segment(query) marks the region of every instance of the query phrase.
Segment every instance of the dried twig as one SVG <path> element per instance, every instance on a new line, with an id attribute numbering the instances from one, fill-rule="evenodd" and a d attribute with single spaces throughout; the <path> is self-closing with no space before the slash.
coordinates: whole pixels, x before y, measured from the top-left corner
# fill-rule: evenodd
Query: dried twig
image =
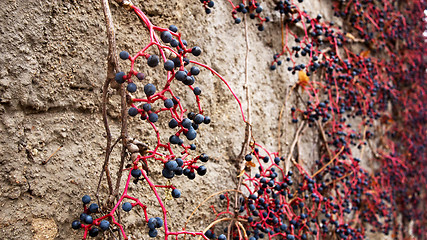
<path id="1" fill-rule="evenodd" d="M 302 130 L 306 124 L 304 123 L 306 122 L 302 122 L 299 126 L 295 134 L 294 139 L 292 143 L 289 151 L 288 156 L 285 163 L 286 165 L 291 161 L 294 149 L 299 138 L 299 136 L 302 131 Z M 293 160 L 292 162 L 295 164 L 295 163 Z M 288 170 L 287 168 L 286 170 Z"/>
<path id="2" fill-rule="evenodd" d="M 323 166 L 315 173 L 310 177 L 313 178 L 318 174 L 321 172 L 328 166 L 336 159 L 338 158 L 345 148 L 344 145 L 340 150 L 328 163 Z"/>
<path id="3" fill-rule="evenodd" d="M 108 122 L 106 106 L 107 100 L 108 89 L 111 82 L 114 79 L 115 73 L 119 71 L 117 62 L 118 62 L 116 50 L 115 33 L 114 26 L 109 6 L 108 0 L 102 0 L 102 5 L 106 24 L 108 43 L 109 47 L 107 60 L 107 77 L 104 83 L 103 89 L 102 100 L 102 115 L 105 129 L 106 133 L 106 140 L 107 142 L 105 150 L 106 152 L 103 166 L 98 183 L 96 194 L 97 198 L 99 195 L 99 191 L 104 172 L 105 170 L 110 196 L 113 192 L 113 189 L 110 171 L 109 170 L 109 162 L 111 150 L 111 141 L 112 137 Z"/>
<path id="4" fill-rule="evenodd" d="M 250 102 L 250 97 L 249 78 L 248 74 L 249 60 L 249 52 L 250 50 L 249 45 L 249 41 L 247 23 L 247 19 L 245 16 L 244 20 L 245 26 L 245 40 L 246 44 L 245 61 L 245 84 L 244 84 L 246 99 L 247 106 L 246 115 L 245 136 L 245 138 L 242 144 L 241 152 L 239 154 L 237 159 L 240 160 L 242 159 L 243 155 L 246 150 L 249 143 L 249 138 L 251 129 L 250 128 L 251 115 L 250 108 L 251 103 Z"/>
<path id="5" fill-rule="evenodd" d="M 329 157 L 331 160 L 332 156 L 331 151 L 330 151 L 327 140 L 324 129 L 323 128 L 323 127 L 319 121 L 316 122 L 319 130 L 321 134 L 322 138 L 323 141 Z"/>
<path id="6" fill-rule="evenodd" d="M 64 146 L 62 145 L 60 145 L 46 160 L 41 163 L 43 165 L 47 164 L 50 159 Z"/>

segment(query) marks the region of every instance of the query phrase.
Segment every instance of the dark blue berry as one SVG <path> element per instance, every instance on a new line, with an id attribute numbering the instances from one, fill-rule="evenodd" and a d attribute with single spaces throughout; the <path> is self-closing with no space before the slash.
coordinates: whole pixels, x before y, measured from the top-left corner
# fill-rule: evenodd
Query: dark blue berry
<path id="1" fill-rule="evenodd" d="M 204 121 L 202 121 L 206 124 L 208 124 L 212 121 L 211 120 L 209 116 L 205 116 L 204 119 Z"/>
<path id="2" fill-rule="evenodd" d="M 169 109 L 170 107 L 171 109 L 174 105 L 173 101 L 171 100 L 173 99 L 166 99 L 164 102 L 164 106 Z"/>
<path id="3" fill-rule="evenodd" d="M 168 179 L 172 179 L 175 175 L 173 171 L 167 170 L 169 169 L 164 168 L 162 171 L 162 175 L 166 178 Z"/>
<path id="4" fill-rule="evenodd" d="M 175 74 L 175 78 L 179 81 L 184 81 L 186 79 L 187 75 L 184 71 L 177 71 Z"/>
<path id="5" fill-rule="evenodd" d="M 89 236 L 94 237 L 96 237 L 98 235 L 99 231 L 99 229 L 95 227 L 92 227 L 89 231 Z"/>
<path id="6" fill-rule="evenodd" d="M 235 18 L 235 23 L 238 24 L 242 21 L 241 20 L 240 18 Z"/>
<path id="7" fill-rule="evenodd" d="M 155 218 L 150 218 L 147 223 L 148 228 L 151 229 L 155 229 L 156 227 L 157 219 Z"/>
<path id="8" fill-rule="evenodd" d="M 209 160 L 209 156 L 203 153 L 203 154 L 200 155 L 199 159 L 203 162 L 207 162 Z"/>
<path id="9" fill-rule="evenodd" d="M 127 60 L 129 57 L 129 53 L 127 51 L 123 51 L 119 53 L 119 57 L 124 60 Z"/>
<path id="10" fill-rule="evenodd" d="M 138 178 L 142 176 L 142 171 L 139 169 L 133 169 L 131 170 L 131 174 L 134 178 Z"/>
<path id="11" fill-rule="evenodd" d="M 148 117 L 150 122 L 152 122 L 153 123 L 158 121 L 158 115 L 156 113 L 152 112 L 150 114 L 149 112 L 149 117 Z"/>
<path id="12" fill-rule="evenodd" d="M 92 224 L 93 220 L 92 216 L 88 215 L 86 215 L 85 219 L 84 217 L 84 222 L 87 224 Z"/>
<path id="13" fill-rule="evenodd" d="M 196 87 L 193 89 L 193 93 L 198 96 L 199 95 L 201 94 L 201 89 L 198 87 Z"/>
<path id="14" fill-rule="evenodd" d="M 110 223 L 110 222 L 106 220 L 102 220 L 99 225 L 100 228 L 104 231 L 109 229 Z"/>
<path id="15" fill-rule="evenodd" d="M 127 87 L 127 91 L 129 91 L 131 93 L 136 92 L 137 88 L 136 84 L 135 84 L 132 82 L 128 84 Z"/>
<path id="16" fill-rule="evenodd" d="M 149 232 L 149 236 L 153 238 L 157 236 L 158 234 L 157 230 L 155 229 L 150 229 Z"/>
<path id="17" fill-rule="evenodd" d="M 170 41 L 170 45 L 173 47 L 175 47 L 179 46 L 179 41 L 175 39 L 172 39 L 171 43 Z"/>
<path id="18" fill-rule="evenodd" d="M 188 175 L 191 171 L 191 170 L 187 168 L 183 170 L 183 174 L 187 176 L 188 176 Z"/>
<path id="19" fill-rule="evenodd" d="M 182 123 L 181 123 L 184 128 L 188 129 L 190 128 L 192 123 L 190 119 L 186 118 L 184 119 L 183 119 Z"/>
<path id="20" fill-rule="evenodd" d="M 178 30 L 178 28 L 174 25 L 170 25 L 168 29 L 171 31 L 176 33 Z"/>
<path id="21" fill-rule="evenodd" d="M 227 239 L 225 235 L 223 234 L 222 234 L 218 236 L 218 240 L 226 240 Z"/>
<path id="22" fill-rule="evenodd" d="M 170 160 L 172 161 L 167 161 L 169 162 L 165 163 L 165 168 L 169 170 L 170 171 L 174 171 L 177 167 L 178 169 L 178 163 L 174 160 Z"/>
<path id="23" fill-rule="evenodd" d="M 92 203 L 89 207 L 89 211 L 92 213 L 96 213 L 97 212 L 99 207 L 98 206 L 96 203 Z"/>
<path id="24" fill-rule="evenodd" d="M 177 189 L 173 189 L 172 192 L 172 196 L 175 198 L 179 198 L 181 196 L 181 192 Z"/>
<path id="25" fill-rule="evenodd" d="M 212 8 L 214 5 L 214 1 L 209 1 L 208 3 L 208 7 Z"/>
<path id="26" fill-rule="evenodd" d="M 143 109 L 145 112 L 149 112 L 152 108 L 150 104 L 149 103 L 145 103 L 144 105 L 143 103 Z"/>
<path id="27" fill-rule="evenodd" d="M 180 141 L 178 140 L 180 140 L 178 136 L 174 135 L 173 135 L 169 138 L 169 142 L 172 144 L 179 144 Z"/>
<path id="28" fill-rule="evenodd" d="M 172 71 L 173 70 L 175 66 L 173 61 L 169 60 L 167 60 L 164 64 L 164 69 L 168 71 Z"/>
<path id="29" fill-rule="evenodd" d="M 122 208 L 125 212 L 129 212 L 132 208 L 132 204 L 128 202 L 126 202 L 122 204 Z"/>
<path id="30" fill-rule="evenodd" d="M 182 82 L 186 85 L 188 86 L 194 84 L 195 80 L 196 79 L 192 76 L 187 76 Z"/>
<path id="31" fill-rule="evenodd" d="M 196 145 L 194 144 L 190 144 L 190 150 L 195 150 L 196 149 Z"/>
<path id="32" fill-rule="evenodd" d="M 180 158 L 178 158 L 175 160 L 178 165 L 178 167 L 182 167 L 184 163 L 182 159 Z"/>
<path id="33" fill-rule="evenodd" d="M 190 171 L 187 176 L 188 178 L 188 179 L 192 180 L 195 179 L 196 176 L 194 172 Z"/>
<path id="34" fill-rule="evenodd" d="M 252 155 L 248 154 L 245 156 L 245 160 L 247 161 L 251 161 L 252 159 Z"/>
<path id="35" fill-rule="evenodd" d="M 177 58 L 173 58 L 172 61 L 174 62 L 174 66 L 177 67 L 181 67 L 181 61 L 179 57 L 175 57 Z"/>
<path id="36" fill-rule="evenodd" d="M 156 228 L 159 228 L 163 226 L 163 220 L 159 217 L 155 217 L 156 221 Z"/>
<path id="37" fill-rule="evenodd" d="M 198 75 L 200 73 L 200 69 L 198 67 L 192 66 L 194 67 L 191 67 L 190 71 L 191 75 Z"/>
<path id="38" fill-rule="evenodd" d="M 159 57 L 156 55 L 150 55 L 147 59 L 147 64 L 151 67 L 156 67 L 159 63 Z"/>
<path id="39" fill-rule="evenodd" d="M 192 120 L 193 120 L 196 115 L 194 112 L 189 112 L 187 115 L 188 118 Z"/>
<path id="40" fill-rule="evenodd" d="M 128 110 L 128 114 L 133 117 L 137 115 L 138 113 L 138 109 L 137 109 L 133 107 L 132 107 Z"/>
<path id="41" fill-rule="evenodd" d="M 88 216 L 88 214 L 84 213 L 83 212 L 80 216 L 80 220 L 83 221 L 85 220 L 86 216 Z"/>
<path id="42" fill-rule="evenodd" d="M 76 220 L 72 222 L 72 228 L 74 229 L 78 229 L 82 226 L 81 225 L 80 221 Z"/>
<path id="43" fill-rule="evenodd" d="M 183 174 L 183 169 L 180 167 L 178 167 L 174 172 L 175 174 L 180 176 L 181 175 Z"/>
<path id="44" fill-rule="evenodd" d="M 120 84 L 124 83 L 125 81 L 125 79 L 123 78 L 126 74 L 123 72 L 119 72 L 117 73 L 116 73 L 115 77 L 115 81 Z"/>
<path id="45" fill-rule="evenodd" d="M 149 83 L 148 84 L 144 86 L 144 91 L 147 96 L 148 97 L 149 97 L 155 94 L 156 90 L 156 88 L 153 84 Z"/>
<path id="46" fill-rule="evenodd" d="M 178 126 L 178 122 L 174 119 L 171 119 L 168 125 L 169 125 L 170 128 L 174 128 Z"/>
<path id="47" fill-rule="evenodd" d="M 171 33 L 168 31 L 163 31 L 160 36 L 163 42 L 168 43 L 170 43 L 171 42 L 173 38 Z"/>
<path id="48" fill-rule="evenodd" d="M 197 132 L 192 128 L 191 128 L 187 131 L 186 136 L 188 140 L 194 140 L 197 136 Z"/>
<path id="49" fill-rule="evenodd" d="M 194 48 L 193 46 L 191 53 L 195 56 L 199 56 L 200 55 L 202 51 L 200 47 L 196 46 Z"/>
<path id="50" fill-rule="evenodd" d="M 85 204 L 88 204 L 91 200 L 90 196 L 86 195 L 85 194 L 82 198 L 82 202 Z"/>
<path id="51" fill-rule="evenodd" d="M 194 122 L 197 124 L 201 124 L 204 120 L 204 116 L 200 114 L 197 114 L 194 119 Z"/>
<path id="52" fill-rule="evenodd" d="M 207 168 L 204 166 L 199 166 L 197 169 L 197 173 L 201 176 L 205 175 L 207 172 Z"/>

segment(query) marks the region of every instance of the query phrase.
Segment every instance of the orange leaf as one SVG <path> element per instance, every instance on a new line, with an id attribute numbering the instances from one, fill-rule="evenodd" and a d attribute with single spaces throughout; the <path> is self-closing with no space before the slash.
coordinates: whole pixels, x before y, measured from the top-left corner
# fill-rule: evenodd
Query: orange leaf
<path id="1" fill-rule="evenodd" d="M 370 51 L 368 50 L 364 50 L 366 51 L 362 51 L 360 54 L 360 56 L 364 57 L 366 57 L 364 58 L 369 57 L 370 53 Z"/>
<path id="2" fill-rule="evenodd" d="M 248 166 L 255 167 L 257 166 L 252 162 L 246 162 L 247 167 Z"/>
<path id="3" fill-rule="evenodd" d="M 299 70 L 298 76 L 299 80 L 297 84 L 303 88 L 306 89 L 304 88 L 308 85 L 309 79 L 309 78 L 305 72 L 306 71 L 301 70 L 300 72 Z"/>

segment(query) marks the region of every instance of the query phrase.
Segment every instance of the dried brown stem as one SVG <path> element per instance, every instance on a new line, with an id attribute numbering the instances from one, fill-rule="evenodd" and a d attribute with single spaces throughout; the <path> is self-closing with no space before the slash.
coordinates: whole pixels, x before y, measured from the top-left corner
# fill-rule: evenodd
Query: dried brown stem
<path id="1" fill-rule="evenodd" d="M 41 163 L 43 165 L 47 164 L 50 159 L 64 146 L 62 145 L 60 145 L 46 160 Z"/>
<path id="2" fill-rule="evenodd" d="M 100 187 L 104 172 L 106 173 L 107 180 L 110 196 L 113 192 L 113 188 L 110 171 L 109 170 L 109 162 L 111 150 L 111 142 L 112 138 L 111 133 L 108 122 L 106 106 L 107 102 L 108 89 L 111 82 L 114 79 L 115 73 L 119 71 L 117 63 L 116 45 L 115 38 L 115 31 L 108 0 L 102 0 L 102 4 L 106 25 L 107 34 L 109 49 L 108 47 L 107 68 L 107 77 L 105 81 L 103 86 L 102 103 L 102 114 L 104 126 L 106 133 L 106 139 L 107 143 L 106 145 L 105 152 L 106 152 L 103 166 L 97 188 L 96 195 L 98 198 Z"/>
<path id="3" fill-rule="evenodd" d="M 317 125 L 321 134 L 323 142 L 324 142 L 324 145 L 327 151 L 328 155 L 330 159 L 332 158 L 332 154 L 329 148 L 327 140 L 324 129 L 323 128 L 323 127 L 319 121 L 317 121 Z"/>
<path id="4" fill-rule="evenodd" d="M 333 161 L 339 157 L 339 156 L 343 151 L 345 147 L 343 146 L 337 154 L 326 164 L 310 177 L 313 178 L 318 174 L 323 171 L 326 167 L 330 165 Z"/>
<path id="5" fill-rule="evenodd" d="M 243 155 L 246 150 L 249 143 L 249 138 L 251 129 L 250 128 L 251 115 L 250 110 L 250 104 L 251 106 L 250 99 L 249 77 L 248 75 L 249 59 L 249 50 L 250 52 L 249 45 L 248 29 L 247 24 L 247 19 L 246 17 L 244 18 L 245 34 L 246 49 L 245 56 L 245 82 L 244 86 L 245 90 L 247 108 L 246 111 L 246 115 L 245 134 L 245 138 L 242 144 L 241 152 L 239 153 L 238 157 L 238 161 L 242 159 Z"/>
<path id="6" fill-rule="evenodd" d="M 293 153 L 295 147 L 297 142 L 298 142 L 299 136 L 303 129 L 305 125 L 305 122 L 302 122 L 299 126 L 295 134 L 295 136 L 290 148 L 287 159 L 286 160 L 285 164 L 287 164 L 291 161 Z M 293 163 L 295 164 L 294 160 Z"/>
<path id="7" fill-rule="evenodd" d="M 126 159 L 127 153 L 127 119 L 126 108 L 127 110 L 126 94 L 125 89 L 123 85 L 120 86 L 121 108 L 121 132 L 120 137 L 121 135 L 122 144 L 121 159 L 119 168 L 117 172 L 117 176 L 115 188 L 113 192 L 113 196 L 117 197 L 119 192 L 120 184 L 123 172 L 124 163 Z"/>

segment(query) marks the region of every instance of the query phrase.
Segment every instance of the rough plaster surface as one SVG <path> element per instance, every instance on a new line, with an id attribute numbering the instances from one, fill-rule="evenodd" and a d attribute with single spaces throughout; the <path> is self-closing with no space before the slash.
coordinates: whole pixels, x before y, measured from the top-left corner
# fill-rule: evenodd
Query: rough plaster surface
<path id="1" fill-rule="evenodd" d="M 72 231 L 71 222 L 79 217 L 81 209 L 81 195 L 88 194 L 93 196 L 104 157 L 105 135 L 100 112 L 100 102 L 106 69 L 107 42 L 102 9 L 100 1 L 34 1 L 0 1 L 0 44 L 2 51 L 0 58 L 0 216 L 0 239 L 80 239 L 83 231 Z M 196 205 L 212 193 L 235 186 L 236 167 L 235 158 L 239 153 L 244 136 L 244 129 L 236 102 L 224 84 L 206 71 L 202 71 L 197 84 L 203 91 L 201 103 L 206 113 L 212 118 L 212 124 L 201 128 L 197 142 L 197 154 L 205 152 L 213 158 L 208 164 L 208 174 L 193 181 L 173 179 L 173 183 L 182 191 L 181 199 L 165 201 L 170 210 L 171 229 L 179 230 Z M 198 45 L 203 49 L 203 54 L 196 59 L 211 66 L 224 76 L 246 107 L 244 84 L 245 43 L 244 24 L 233 25 L 228 1 L 217 1 L 212 14 L 206 15 L 198 1 L 134 1 L 147 14 L 154 24 L 164 27 L 174 23 L 191 46 Z M 281 124 L 282 150 L 286 154 L 298 125 L 290 124 L 289 105 L 298 105 L 296 98 L 292 97 L 285 110 L 282 121 L 278 122 L 279 113 L 285 96 L 297 79 L 286 71 L 286 66 L 280 66 L 279 71 L 271 72 L 268 67 L 274 53 L 280 50 L 280 30 L 274 22 L 279 20 L 275 13 L 268 13 L 274 23 L 266 25 L 265 32 L 259 34 L 253 21 L 248 21 L 250 50 L 248 71 L 251 105 L 251 115 L 255 140 L 271 151 L 277 151 L 278 124 Z M 146 32 L 134 15 L 112 3 L 111 7 L 117 32 L 118 49 L 134 53 L 139 50 L 147 40 Z M 307 129 L 298 148 L 300 157 L 307 166 L 319 155 L 315 146 L 319 141 L 318 135 Z M 129 214 L 123 214 L 123 221 L 130 236 L 135 239 L 147 238 L 146 227 L 142 220 L 141 210 Z M 114 138 L 119 135 L 119 98 L 114 90 L 110 88 L 108 114 Z M 135 119 L 129 119 L 129 135 L 149 143 L 153 138 L 153 133 L 147 124 Z M 149 214 L 159 214 L 159 209 L 147 186 L 131 186 L 130 191 L 149 206 Z M 209 224 L 210 208 L 206 205 L 191 221 L 189 230 L 201 230 Z M 306 9 L 313 14 L 321 13 L 326 19 L 331 16 L 329 3 L 318 0 L 305 4 Z M 156 70 L 140 67 L 147 75 L 147 81 L 157 85 L 164 81 L 162 69 Z M 190 110 L 195 110 L 195 100 L 190 91 L 178 85 L 174 88 L 185 101 Z M 152 175 L 159 184 L 167 182 L 160 176 L 161 167 L 156 163 L 152 163 Z M 160 121 L 160 130 L 168 137 L 167 121 Z M 118 166 L 118 151 L 113 153 L 111 166 Z M 46 165 L 42 163 L 58 149 Z M 127 63 L 121 63 L 124 70 Z"/>

